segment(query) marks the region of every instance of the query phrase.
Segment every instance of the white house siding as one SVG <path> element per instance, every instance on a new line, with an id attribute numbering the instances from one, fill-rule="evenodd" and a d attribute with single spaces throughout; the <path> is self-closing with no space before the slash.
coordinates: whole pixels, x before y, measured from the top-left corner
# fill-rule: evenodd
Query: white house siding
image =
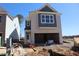
<path id="1" fill-rule="evenodd" d="M 7 15 L 6 18 L 6 22 L 5 35 L 5 42 L 8 37 L 9 39 L 9 37 L 15 28 L 14 24 L 10 17 Z"/>
<path id="2" fill-rule="evenodd" d="M 18 35 L 17 37 L 19 37 L 16 39 L 20 39 L 20 26 L 18 17 L 15 17 L 13 20 L 14 25 L 16 29 L 16 31 Z"/>
<path id="3" fill-rule="evenodd" d="M 11 35 L 12 39 L 20 39 L 20 29 L 18 17 L 16 17 L 13 19 L 11 19 L 7 14 L 6 18 L 6 22 L 5 35 L 5 41 L 6 43 L 6 39 L 10 37 Z"/>

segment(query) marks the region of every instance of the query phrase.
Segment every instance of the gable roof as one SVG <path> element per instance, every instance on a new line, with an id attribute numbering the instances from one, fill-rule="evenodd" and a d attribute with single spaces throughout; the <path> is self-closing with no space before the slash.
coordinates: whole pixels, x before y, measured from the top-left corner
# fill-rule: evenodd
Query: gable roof
<path id="1" fill-rule="evenodd" d="M 58 12 L 48 4 L 45 4 L 42 8 L 37 11 L 39 11 L 50 12 Z"/>

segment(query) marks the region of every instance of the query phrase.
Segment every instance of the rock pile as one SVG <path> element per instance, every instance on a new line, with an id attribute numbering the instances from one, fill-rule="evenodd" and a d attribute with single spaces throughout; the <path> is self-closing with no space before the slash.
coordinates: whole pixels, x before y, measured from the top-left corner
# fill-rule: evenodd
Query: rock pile
<path id="1" fill-rule="evenodd" d="M 52 52 L 52 56 L 79 56 L 79 53 L 71 50 L 64 47 L 56 46 L 55 48 L 51 48 Z M 25 50 L 26 53 L 27 51 L 26 55 L 29 56 L 50 56 L 50 53 L 48 52 L 49 48 L 39 47 L 37 47 L 33 49 L 32 48 L 26 49 Z M 35 50 L 35 51 L 34 52 L 34 50 Z"/>
<path id="2" fill-rule="evenodd" d="M 35 49 L 28 48 L 30 49 L 26 49 L 25 48 L 26 56 L 48 56 L 49 55 L 47 49 L 39 49 L 33 48 Z M 35 50 L 35 51 L 34 52 L 34 50 Z"/>

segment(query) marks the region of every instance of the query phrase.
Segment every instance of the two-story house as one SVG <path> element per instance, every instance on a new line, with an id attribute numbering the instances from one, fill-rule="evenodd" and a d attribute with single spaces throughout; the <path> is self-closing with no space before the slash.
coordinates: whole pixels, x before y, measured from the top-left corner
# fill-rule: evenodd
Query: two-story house
<path id="1" fill-rule="evenodd" d="M 20 25 L 19 25 L 19 20 L 18 17 L 12 17 L 10 15 L 8 15 L 7 11 L 4 10 L 3 8 L 0 8 L 0 46 L 4 46 L 5 43 L 7 43 L 7 39 L 13 39 L 13 40 L 11 40 L 11 41 L 17 40 L 18 39 L 19 40 L 20 39 Z M 10 40 L 9 41 L 10 41 Z M 10 43 L 10 42 L 9 43 Z"/>
<path id="2" fill-rule="evenodd" d="M 27 42 L 27 41 L 33 44 L 44 44 L 48 41 L 53 41 L 54 44 L 59 44 L 63 42 L 62 36 L 61 25 L 61 20 L 60 15 L 62 14 L 59 13 L 53 8 L 48 4 L 45 4 L 43 7 L 38 10 L 34 11 L 31 12 L 28 17 L 26 21 L 26 25 L 25 32 L 26 33 L 25 38 L 26 36 L 25 43 Z"/>

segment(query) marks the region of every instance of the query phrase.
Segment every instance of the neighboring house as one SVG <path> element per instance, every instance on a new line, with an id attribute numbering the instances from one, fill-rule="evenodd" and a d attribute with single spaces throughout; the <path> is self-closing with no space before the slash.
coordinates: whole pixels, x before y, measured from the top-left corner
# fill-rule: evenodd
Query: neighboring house
<path id="1" fill-rule="evenodd" d="M 45 4 L 44 7 L 43 7 L 38 10 L 34 11 L 29 14 L 28 20 L 26 20 L 26 24 L 25 27 L 26 25 L 25 31 L 25 35 L 26 33 L 25 38 L 26 36 L 25 43 L 28 42 L 32 43 L 33 44 L 44 44 L 48 41 L 53 41 L 54 44 L 59 44 L 63 42 L 62 36 L 61 25 L 61 21 L 60 16 L 61 14 L 57 12 L 54 8 L 50 7 L 50 5 L 49 4 Z"/>
<path id="2" fill-rule="evenodd" d="M 74 36 L 63 36 L 63 40 L 73 40 L 74 38 Z"/>
<path id="3" fill-rule="evenodd" d="M 8 15 L 8 14 L 4 9 L 0 8 L 0 46 L 4 46 L 5 42 L 6 44 L 7 39 L 11 39 L 15 40 L 13 39 L 17 40 L 18 39 L 19 41 L 20 37 L 20 27 L 18 17 L 14 17 L 14 18 Z"/>
<path id="4" fill-rule="evenodd" d="M 74 35 L 70 36 L 63 36 L 63 40 L 72 40 L 74 42 L 76 39 L 79 43 L 79 35 Z"/>
<path id="5" fill-rule="evenodd" d="M 63 40 L 70 40 L 79 39 L 79 35 L 74 35 L 70 36 L 63 36 Z"/>

